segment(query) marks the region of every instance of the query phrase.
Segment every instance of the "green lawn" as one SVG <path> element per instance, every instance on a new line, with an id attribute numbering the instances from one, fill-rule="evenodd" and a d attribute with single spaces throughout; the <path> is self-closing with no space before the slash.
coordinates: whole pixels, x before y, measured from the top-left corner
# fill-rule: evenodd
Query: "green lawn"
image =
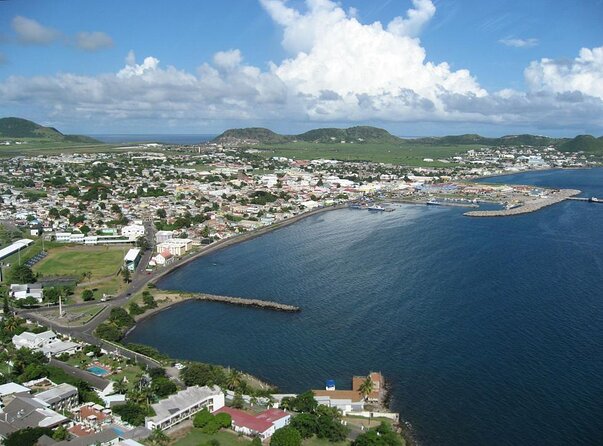
<path id="1" fill-rule="evenodd" d="M 310 438 L 309 438 L 302 441 L 302 446 L 345 446 L 349 445 L 349 442 L 345 441 L 341 442 L 330 442 L 326 439 L 321 439 L 315 436 Z"/>
<path id="2" fill-rule="evenodd" d="M 178 440 L 174 444 L 174 446 L 198 446 L 203 444 L 207 444 L 210 440 L 214 439 L 218 440 L 221 446 L 242 446 L 250 444 L 251 440 L 243 436 L 239 436 L 235 433 L 231 431 L 221 431 L 212 435 L 202 433 L 200 430 L 193 428 L 186 436 Z"/>
<path id="3" fill-rule="evenodd" d="M 92 273 L 91 280 L 117 274 L 122 264 L 125 248 L 111 247 L 91 247 L 79 246 L 77 247 L 68 247 L 60 248 L 50 251 L 46 258 L 34 266 L 34 271 L 45 276 L 57 276 L 64 275 L 73 276 L 79 279 L 82 273 L 88 272 Z"/>
<path id="4" fill-rule="evenodd" d="M 295 159 L 317 159 L 322 158 L 349 161 L 359 161 L 363 160 L 375 162 L 415 166 L 444 166 L 449 165 L 436 160 L 450 157 L 476 147 L 469 145 L 443 145 L 421 144 L 410 142 L 400 144 L 376 144 L 372 143 L 360 144 L 339 144 L 300 142 L 275 145 L 264 145 L 257 148 L 262 150 L 262 155 L 266 157 L 280 156 Z M 422 161 L 426 158 L 432 158 L 434 162 Z"/>
<path id="5" fill-rule="evenodd" d="M 120 147 L 131 147 L 137 143 L 113 144 L 106 144 L 102 143 L 96 144 L 89 144 L 74 142 L 57 141 L 41 138 L 2 138 L 5 139 L 23 141 L 27 141 L 27 144 L 4 146 L 0 147 L 0 157 L 12 157 L 22 155 L 34 155 L 43 154 L 50 155 L 66 153 L 96 153 L 118 151 Z M 135 149 L 130 148 L 126 150 L 132 151 L 134 150 L 155 151 L 156 149 L 143 147 Z"/>

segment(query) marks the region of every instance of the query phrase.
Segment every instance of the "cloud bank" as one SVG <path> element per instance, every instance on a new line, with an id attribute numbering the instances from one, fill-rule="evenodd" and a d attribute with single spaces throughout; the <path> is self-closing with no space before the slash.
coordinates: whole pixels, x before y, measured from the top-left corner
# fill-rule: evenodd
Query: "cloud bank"
<path id="1" fill-rule="evenodd" d="M 11 24 L 13 29 L 16 34 L 19 41 L 26 44 L 49 44 L 56 40 L 60 37 L 60 33 L 56 30 L 42 25 L 35 20 L 20 16 L 13 17 Z"/>
<path id="2" fill-rule="evenodd" d="M 468 123 L 541 127 L 578 126 L 603 127 L 603 48 L 582 49 L 578 57 L 568 61 L 544 59 L 532 62 L 525 70 L 526 90 L 487 91 L 467 69 L 453 70 L 447 62 L 435 63 L 429 60 L 418 36 L 437 10 L 431 0 L 414 0 L 412 8 L 386 25 L 379 22 L 361 23 L 353 11 L 346 11 L 332 0 L 307 0 L 304 10 L 291 7 L 283 0 L 259 0 L 262 6 L 282 32 L 282 45 L 289 54 L 287 58 L 264 69 L 247 64 L 240 50 L 232 49 L 217 52 L 210 62 L 201 63 L 195 72 L 188 72 L 172 66 L 163 67 L 157 58 L 150 56 L 138 63 L 133 52 L 127 55 L 125 66 L 117 72 L 93 76 L 82 76 L 67 73 L 50 76 L 29 77 L 11 76 L 0 84 L 0 106 L 12 107 L 28 104 L 45 109 L 49 116 L 80 121 L 89 118 L 101 123 L 118 120 L 144 120 L 148 122 L 200 122 L 204 120 L 237 121 L 255 120 L 353 123 L 358 122 L 427 122 Z M 88 46 L 91 51 L 97 44 L 108 45 L 109 40 L 89 35 Z"/>

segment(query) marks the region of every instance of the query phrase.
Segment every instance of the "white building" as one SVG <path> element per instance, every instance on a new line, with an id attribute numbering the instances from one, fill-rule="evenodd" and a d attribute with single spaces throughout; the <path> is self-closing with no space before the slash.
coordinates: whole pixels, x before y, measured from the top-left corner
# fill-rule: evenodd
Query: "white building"
<path id="1" fill-rule="evenodd" d="M 146 427 L 151 430 L 158 428 L 165 430 L 187 419 L 189 419 L 204 408 L 211 412 L 219 409 L 224 406 L 224 394 L 220 388 L 216 386 L 212 387 L 205 386 L 201 387 L 197 386 L 193 386 L 179 392 L 153 405 L 152 406 L 156 416 L 146 418 Z"/>
<path id="2" fill-rule="evenodd" d="M 172 238 L 165 241 L 157 245 L 157 252 L 160 253 L 166 251 L 173 255 L 180 256 L 184 254 L 192 248 L 192 240 L 188 239 L 176 239 Z"/>
<path id="3" fill-rule="evenodd" d="M 53 331 L 48 330 L 42 333 L 38 333 L 24 332 L 19 335 L 13 335 L 12 342 L 17 349 L 26 348 L 33 350 L 42 352 L 46 357 L 56 356 L 65 353 L 72 354 L 80 350 L 81 346 L 78 344 L 73 342 L 60 340 Z"/>
<path id="4" fill-rule="evenodd" d="M 160 230 L 162 231 L 157 231 L 155 235 L 156 243 L 159 244 L 173 238 L 174 232 L 175 231 Z"/>
<path id="5" fill-rule="evenodd" d="M 124 264 L 131 272 L 135 271 L 136 267 L 137 267 L 141 257 L 141 250 L 137 248 L 133 248 L 129 250 L 124 258 Z"/>
<path id="6" fill-rule="evenodd" d="M 11 284 L 10 291 L 11 296 L 15 299 L 18 300 L 26 299 L 28 297 L 32 297 L 37 300 L 38 303 L 41 303 L 43 299 L 43 290 L 42 285 L 38 284 Z"/>
<path id="7" fill-rule="evenodd" d="M 134 224 L 125 226 L 121 230 L 121 235 L 128 238 L 130 240 L 136 240 L 140 237 L 145 235 L 145 228 L 143 225 Z"/>
<path id="8" fill-rule="evenodd" d="M 289 424 L 291 419 L 291 415 L 281 409 L 269 409 L 257 415 L 251 414 L 241 410 L 225 406 L 215 412 L 218 413 L 226 413 L 230 415 L 232 420 L 232 427 L 235 432 L 249 436 L 258 436 L 262 441 L 274 435 L 275 431 Z"/>

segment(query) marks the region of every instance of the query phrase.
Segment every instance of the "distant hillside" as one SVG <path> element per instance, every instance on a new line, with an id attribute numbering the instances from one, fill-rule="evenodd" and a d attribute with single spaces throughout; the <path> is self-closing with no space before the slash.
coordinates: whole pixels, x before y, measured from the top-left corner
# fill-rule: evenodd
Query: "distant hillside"
<path id="1" fill-rule="evenodd" d="M 558 144 L 561 140 L 544 136 L 526 134 L 518 135 L 508 135 L 497 138 L 491 138 L 485 137 L 475 134 L 466 134 L 462 135 L 457 135 L 438 137 L 419 138 L 413 141 L 426 144 L 465 145 L 503 146 L 514 146 L 525 145 L 539 147 Z"/>
<path id="2" fill-rule="evenodd" d="M 64 135 L 56 129 L 51 127 L 45 127 L 25 119 L 12 117 L 0 118 L 0 138 L 37 138 L 59 142 L 90 143 L 100 143 L 96 139 L 85 136 L 77 135 Z"/>
<path id="3" fill-rule="evenodd" d="M 242 128 L 240 129 L 231 129 L 226 131 L 214 139 L 214 142 L 225 144 L 235 144 L 239 143 L 252 144 L 272 144 L 289 142 L 290 139 L 286 136 L 278 134 L 266 128 Z"/>
<path id="4" fill-rule="evenodd" d="M 358 143 L 404 143 L 405 141 L 393 135 L 383 129 L 367 126 L 357 126 L 345 129 L 335 128 L 322 128 L 316 129 L 297 135 L 280 135 L 268 129 L 262 128 L 248 128 L 227 130 L 216 138 L 214 142 L 225 144 L 280 144 L 289 142 L 300 141 L 319 143 L 331 143 L 344 141 Z"/>
<path id="5" fill-rule="evenodd" d="M 590 135 L 579 135 L 574 138 L 566 141 L 559 145 L 559 150 L 566 152 L 576 152 L 578 151 L 603 153 L 603 137 L 596 138 Z"/>

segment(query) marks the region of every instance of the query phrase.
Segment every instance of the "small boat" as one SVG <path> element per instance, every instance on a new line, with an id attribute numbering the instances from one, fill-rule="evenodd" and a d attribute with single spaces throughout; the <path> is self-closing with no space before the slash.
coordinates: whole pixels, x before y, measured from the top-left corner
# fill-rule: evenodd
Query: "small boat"
<path id="1" fill-rule="evenodd" d="M 369 205 L 367 209 L 370 211 L 385 211 L 385 208 L 379 205 L 371 205 L 370 207 Z"/>
<path id="2" fill-rule="evenodd" d="M 441 205 L 441 203 L 437 201 L 433 200 L 430 200 L 425 203 L 428 205 Z"/>
<path id="3" fill-rule="evenodd" d="M 590 200 L 588 201 L 593 202 L 599 202 L 599 199 L 595 197 L 592 197 L 588 199 Z"/>
<path id="4" fill-rule="evenodd" d="M 358 204 L 350 204 L 349 207 L 351 209 L 362 209 L 362 205 Z"/>

